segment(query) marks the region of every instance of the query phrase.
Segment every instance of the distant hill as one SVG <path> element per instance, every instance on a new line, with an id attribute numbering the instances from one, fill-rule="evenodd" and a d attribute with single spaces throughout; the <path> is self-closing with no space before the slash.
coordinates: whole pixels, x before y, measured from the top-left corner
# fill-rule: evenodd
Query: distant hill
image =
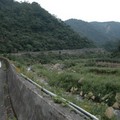
<path id="1" fill-rule="evenodd" d="M 81 20 L 73 19 L 68 19 L 70 20 L 66 20 L 65 23 L 71 26 L 72 29 L 81 35 L 85 36 L 89 39 L 93 40 L 95 42 L 97 46 L 101 47 L 106 46 L 106 45 L 111 43 L 111 44 L 119 40 L 120 40 L 120 23 L 118 22 L 86 22 Z"/>
<path id="2" fill-rule="evenodd" d="M 2 53 L 7 52 L 5 53 L 24 51 L 32 51 L 49 50 L 68 49 L 78 49 L 86 47 L 90 47 L 94 44 L 86 38 L 81 37 L 81 36 L 76 33 L 62 21 L 61 20 L 56 18 L 50 14 L 39 5 L 38 3 L 34 2 L 30 4 L 31 3 L 24 2 L 20 3 L 13 0 L 0 0 L 0 53 Z"/>

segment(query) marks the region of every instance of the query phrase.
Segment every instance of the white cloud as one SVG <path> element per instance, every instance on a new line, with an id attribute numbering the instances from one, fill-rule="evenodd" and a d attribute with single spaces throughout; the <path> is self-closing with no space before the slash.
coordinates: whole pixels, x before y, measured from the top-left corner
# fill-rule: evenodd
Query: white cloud
<path id="1" fill-rule="evenodd" d="M 52 14 L 54 14 L 59 18 L 63 20 L 70 19 L 68 18 L 73 18 L 82 19 L 88 21 L 120 21 L 120 17 L 119 13 L 120 9 L 119 4 L 120 6 L 120 0 L 27 0 L 31 2 L 34 1 L 38 2 L 40 5 Z M 18 0 L 16 1 L 20 1 L 22 0 Z"/>

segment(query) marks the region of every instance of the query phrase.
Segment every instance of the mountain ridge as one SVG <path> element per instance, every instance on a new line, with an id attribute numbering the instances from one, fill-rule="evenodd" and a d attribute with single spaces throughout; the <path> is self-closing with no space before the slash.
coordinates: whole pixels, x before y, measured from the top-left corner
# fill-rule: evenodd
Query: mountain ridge
<path id="1" fill-rule="evenodd" d="M 111 21 L 105 22 L 99 22 L 95 21 L 91 22 L 87 22 L 82 20 L 73 19 L 69 19 L 65 21 L 66 24 L 71 26 L 72 29 L 76 32 L 80 34 L 81 34 L 82 32 L 83 36 L 89 37 L 87 38 L 93 40 L 96 44 L 97 46 L 101 47 L 101 46 L 103 47 L 106 43 L 111 42 L 116 42 L 119 38 L 120 40 L 120 22 Z"/>

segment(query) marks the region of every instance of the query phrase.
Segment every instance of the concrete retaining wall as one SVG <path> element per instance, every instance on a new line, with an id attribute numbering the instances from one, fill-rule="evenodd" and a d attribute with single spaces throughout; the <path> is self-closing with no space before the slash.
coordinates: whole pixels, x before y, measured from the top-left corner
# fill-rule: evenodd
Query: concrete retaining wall
<path id="1" fill-rule="evenodd" d="M 7 71 L 7 75 L 9 90 L 12 103 L 14 110 L 18 119 L 19 120 L 85 120 L 76 113 L 72 111 L 72 113 L 69 108 L 65 108 L 60 105 L 54 103 L 51 99 L 52 98 L 41 91 L 41 90 L 37 88 L 33 85 L 27 81 L 19 75 L 16 72 L 12 65 L 6 60 L 5 61 L 6 63 L 8 68 Z"/>

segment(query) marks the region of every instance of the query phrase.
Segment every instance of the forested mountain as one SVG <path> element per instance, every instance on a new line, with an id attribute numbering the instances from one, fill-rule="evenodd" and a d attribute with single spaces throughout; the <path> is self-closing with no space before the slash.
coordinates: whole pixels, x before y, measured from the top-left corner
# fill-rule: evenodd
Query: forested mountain
<path id="1" fill-rule="evenodd" d="M 116 42 L 120 40 L 120 23 L 118 22 L 86 22 L 81 20 L 71 19 L 70 19 L 64 22 L 72 27 L 71 28 L 75 29 L 73 30 L 75 31 L 82 35 L 87 37 L 95 42 L 97 46 L 101 47 L 105 46 L 103 47 L 111 47 L 111 45 L 116 44 L 118 43 Z"/>
<path id="2" fill-rule="evenodd" d="M 88 39 L 81 37 L 63 22 L 50 14 L 45 10 L 37 3 L 35 2 L 31 3 L 23 2 L 22 3 L 16 2 L 12 0 L 0 0 L 0 53 L 7 52 L 29 51 L 51 50 L 64 49 L 76 49 L 80 48 L 89 47 L 93 45 Z"/>

